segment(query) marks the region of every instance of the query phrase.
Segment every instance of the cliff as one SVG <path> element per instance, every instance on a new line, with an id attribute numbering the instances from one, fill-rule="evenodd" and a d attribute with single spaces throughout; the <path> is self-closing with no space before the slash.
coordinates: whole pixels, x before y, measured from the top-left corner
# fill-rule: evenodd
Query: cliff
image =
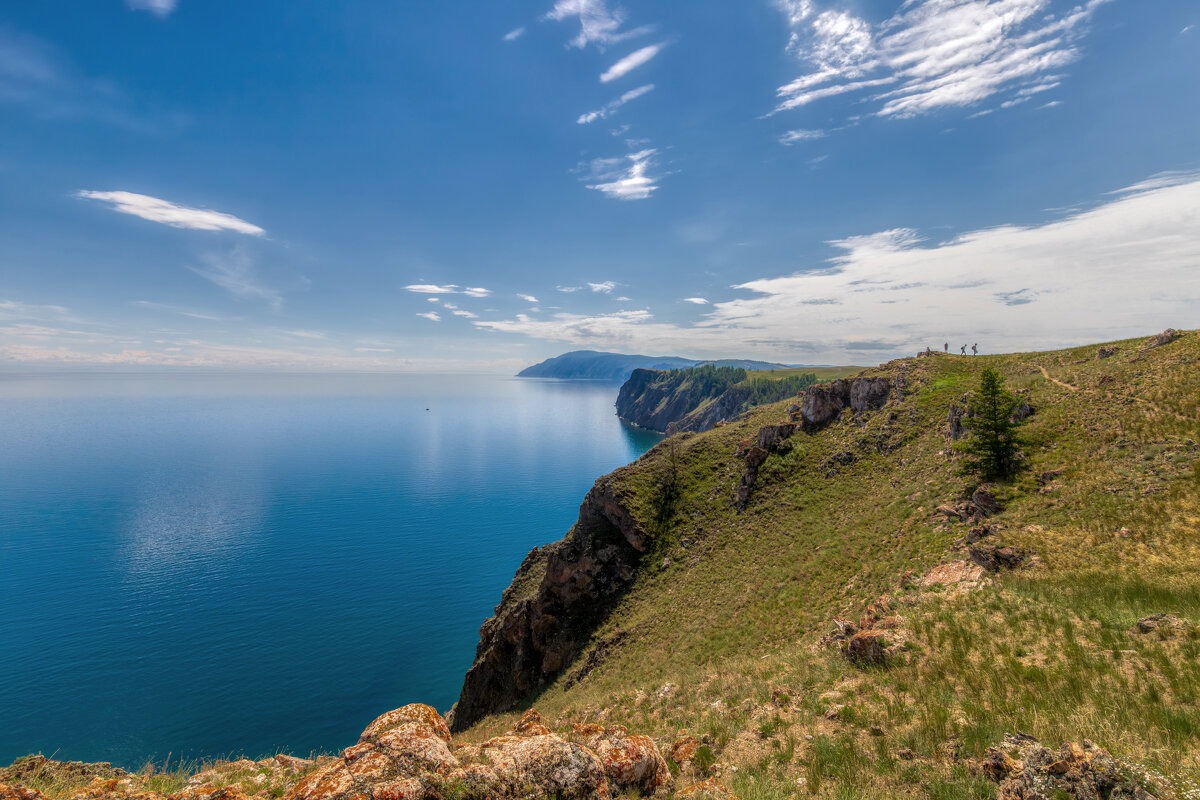
<path id="1" fill-rule="evenodd" d="M 662 433 L 673 433 L 685 431 L 702 432 L 733 419 L 750 408 L 796 396 L 802 390 L 818 380 L 817 373 L 791 370 L 779 376 L 757 375 L 739 367 L 704 365 L 697 367 L 668 371 L 643 369 L 635 370 L 621 387 L 616 403 L 617 415 L 627 422 Z"/>

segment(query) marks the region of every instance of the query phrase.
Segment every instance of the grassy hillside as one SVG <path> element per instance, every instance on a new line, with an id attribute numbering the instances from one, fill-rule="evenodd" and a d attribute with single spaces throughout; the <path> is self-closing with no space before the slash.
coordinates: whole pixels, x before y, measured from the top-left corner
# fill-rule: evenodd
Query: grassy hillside
<path id="1" fill-rule="evenodd" d="M 741 421 L 703 433 L 674 435 L 615 476 L 630 510 L 654 541 L 632 586 L 592 638 L 601 645 L 585 678 L 566 688 L 587 651 L 532 703 L 552 721 L 617 721 L 670 742 L 682 729 L 705 738 L 707 750 L 693 770 L 717 775 L 742 797 L 992 797 L 996 787 L 967 766 L 1010 731 L 1030 734 L 1053 746 L 1085 737 L 1112 751 L 1125 768 L 1184 796 L 1200 777 L 1200 334 L 1188 332 L 1170 345 L 1141 351 L 1142 339 L 1114 343 L 1117 355 L 1098 360 L 1096 346 L 1053 352 L 981 357 L 938 355 L 887 364 L 866 373 L 904 379 L 905 395 L 857 422 L 845 418 L 814 434 L 798 433 L 763 463 L 749 507 L 739 514 L 731 503 L 742 467 L 737 446 L 764 426 L 784 421 L 791 400 L 754 409 Z M 947 412 L 976 386 L 981 369 L 992 366 L 1038 410 L 1023 426 L 1027 466 L 1013 481 L 992 487 L 1003 504 L 988 542 L 1021 548 L 1034 558 L 1027 567 L 990 576 L 980 588 L 923 587 L 915 580 L 938 564 L 965 560 L 965 536 L 976 526 L 936 511 L 971 492 L 947 434 Z M 856 619 L 885 595 L 890 639 L 905 646 L 884 665 L 860 669 L 821 641 L 838 617 Z M 1175 615 L 1180 621 L 1145 634 L 1134 622 L 1157 612 Z M 511 726 L 512 714 L 480 722 L 468 735 L 482 738 Z"/>

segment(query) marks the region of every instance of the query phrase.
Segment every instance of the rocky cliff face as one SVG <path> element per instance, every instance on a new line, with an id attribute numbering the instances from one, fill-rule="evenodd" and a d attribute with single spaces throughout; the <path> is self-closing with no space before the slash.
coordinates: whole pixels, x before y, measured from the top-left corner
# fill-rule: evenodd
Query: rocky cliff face
<path id="1" fill-rule="evenodd" d="M 593 629 L 634 576 L 649 540 L 612 486 L 609 475 L 597 481 L 581 505 L 578 521 L 564 539 L 530 554 L 491 618 L 482 625 L 475 661 L 466 676 L 460 698 L 450 716 L 452 728 L 459 732 L 489 713 L 506 710 L 547 683 L 571 662 Z"/>
<path id="2" fill-rule="evenodd" d="M 620 389 L 616 403 L 617 414 L 621 419 L 639 426 L 662 433 L 668 432 L 668 427 L 675 421 L 685 416 L 706 398 L 699 397 L 685 384 L 664 379 L 668 373 L 660 370 L 635 369 Z"/>

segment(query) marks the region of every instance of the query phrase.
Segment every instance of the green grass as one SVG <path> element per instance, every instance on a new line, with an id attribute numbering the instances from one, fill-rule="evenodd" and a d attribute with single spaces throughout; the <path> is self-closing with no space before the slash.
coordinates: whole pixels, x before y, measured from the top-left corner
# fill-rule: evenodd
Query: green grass
<path id="1" fill-rule="evenodd" d="M 1063 351 L 969 358 L 953 355 L 905 360 L 907 395 L 858 423 L 845 419 L 814 435 L 798 434 L 763 465 L 749 508 L 739 515 L 731 503 L 741 467 L 735 445 L 784 415 L 785 403 L 753 409 L 744 420 L 703 434 L 673 436 L 638 462 L 614 474 L 634 514 L 655 537 L 648 564 L 671 558 L 667 569 L 644 569 L 596 635 L 627 634 L 614 655 L 569 692 L 556 682 L 534 701 L 546 717 L 579 721 L 597 714 L 670 742 L 680 729 L 708 735 L 721 779 L 747 797 L 991 797 L 994 787 L 962 772 L 948 747 L 964 758 L 978 756 L 1012 730 L 1033 734 L 1054 747 L 1068 739 L 1090 738 L 1133 767 L 1150 770 L 1181 786 L 1200 777 L 1200 405 L 1200 335 L 1191 331 L 1170 346 L 1139 353 L 1140 339 L 1117 343 L 1118 356 L 1097 361 L 1094 346 Z M 945 522 L 933 510 L 970 490 L 945 431 L 948 407 L 974 388 L 985 365 L 995 369 L 1038 410 L 1022 430 L 1028 442 L 1023 472 L 995 489 L 1004 501 L 994 540 L 1036 554 L 1042 565 L 997 578 L 989 587 L 972 593 L 904 591 L 899 576 L 964 556 L 955 544 L 972 526 Z M 891 595 L 909 648 L 884 669 L 860 670 L 818 644 L 836 615 L 854 618 L 881 595 Z M 1174 637 L 1134 633 L 1136 619 L 1159 611 L 1175 614 L 1191 627 Z M 674 448 L 676 487 L 669 509 L 661 506 L 664 459 Z M 480 722 L 477 735 L 504 728 L 508 716 Z M 654 691 L 668 681 L 681 688 L 661 701 Z M 1041 472 L 1065 470 L 1043 491 Z M 866 373 L 896 375 L 895 362 Z M 847 451 L 856 456 L 850 465 L 833 458 Z"/>

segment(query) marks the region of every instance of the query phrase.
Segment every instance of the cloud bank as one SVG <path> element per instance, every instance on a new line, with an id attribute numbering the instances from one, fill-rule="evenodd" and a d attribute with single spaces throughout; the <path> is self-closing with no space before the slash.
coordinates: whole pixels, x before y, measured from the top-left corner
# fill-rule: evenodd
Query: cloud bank
<path id="1" fill-rule="evenodd" d="M 1097 207 L 1039 225 L 994 227 L 966 233 L 948 241 L 931 243 L 909 228 L 845 238 L 831 243 L 839 252 L 825 263 L 795 274 L 755 280 L 733 287 L 751 296 L 713 304 L 698 322 L 690 326 L 656 321 L 647 309 L 595 315 L 559 314 L 545 319 L 477 320 L 474 324 L 483 329 L 581 345 L 671 351 L 700 356 L 768 354 L 776 359 L 842 363 L 880 360 L 948 342 L 979 342 L 985 352 L 1053 348 L 1146 334 L 1166 327 L 1197 328 L 1200 305 L 1200 174 L 1161 176 L 1119 193 Z"/>

